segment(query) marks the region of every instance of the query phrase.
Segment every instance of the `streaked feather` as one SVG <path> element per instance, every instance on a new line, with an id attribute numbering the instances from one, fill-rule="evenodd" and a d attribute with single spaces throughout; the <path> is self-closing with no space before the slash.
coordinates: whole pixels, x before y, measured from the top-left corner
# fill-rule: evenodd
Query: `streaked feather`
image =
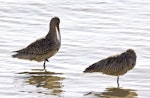
<path id="1" fill-rule="evenodd" d="M 59 25 L 60 21 L 58 17 L 53 17 L 51 20 L 50 25 L 50 29 L 47 35 L 44 37 L 35 41 L 29 45 L 27 47 L 20 50 L 14 52 L 18 52 L 15 54 L 11 56 L 15 58 L 25 59 L 39 61 L 39 62 L 43 61 L 47 61 L 47 59 L 51 57 L 59 50 L 61 42 L 60 38 L 61 36 L 60 37 Z M 59 40 L 58 38 L 59 35 Z M 57 34 L 58 32 L 58 36 Z"/>
<path id="2" fill-rule="evenodd" d="M 136 62 L 136 55 L 134 51 L 135 50 L 130 49 L 129 48 L 126 52 L 122 53 L 119 55 L 112 56 L 101 60 L 95 63 L 87 68 L 86 68 L 84 72 L 102 72 L 103 74 L 112 75 L 116 76 L 125 74 L 126 72 L 130 70 L 135 66 Z"/>
<path id="3" fill-rule="evenodd" d="M 43 55 L 49 52 L 50 51 L 55 50 L 59 47 L 56 45 L 59 45 L 59 43 L 53 42 L 48 39 L 42 38 L 40 39 L 39 39 L 27 46 L 27 47 L 17 51 L 15 52 L 20 53 L 24 53 L 38 55 Z"/>

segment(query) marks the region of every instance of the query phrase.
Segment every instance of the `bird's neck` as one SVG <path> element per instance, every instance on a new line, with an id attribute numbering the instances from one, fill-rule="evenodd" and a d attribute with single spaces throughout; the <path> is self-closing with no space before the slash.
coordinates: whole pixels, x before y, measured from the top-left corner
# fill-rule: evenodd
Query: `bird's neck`
<path id="1" fill-rule="evenodd" d="M 51 39 L 49 40 L 57 41 L 61 42 L 61 38 L 60 31 L 59 33 L 56 27 L 57 26 L 51 26 L 49 31 L 47 35 L 46 34 L 46 38 Z"/>

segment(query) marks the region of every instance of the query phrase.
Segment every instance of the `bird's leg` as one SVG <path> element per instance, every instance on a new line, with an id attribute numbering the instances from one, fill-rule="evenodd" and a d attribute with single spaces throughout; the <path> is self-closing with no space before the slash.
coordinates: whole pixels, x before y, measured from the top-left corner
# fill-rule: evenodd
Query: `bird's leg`
<path id="1" fill-rule="evenodd" d="M 117 76 L 117 83 L 119 89 L 119 76 Z"/>
<path id="2" fill-rule="evenodd" d="M 45 71 L 46 65 L 45 67 L 46 61 L 45 59 L 44 62 L 44 64 L 43 65 Z"/>
<path id="3" fill-rule="evenodd" d="M 43 66 L 46 73 L 46 65 L 45 65 L 47 60 L 47 62 L 49 62 L 47 58 L 46 60 L 45 58 Z"/>

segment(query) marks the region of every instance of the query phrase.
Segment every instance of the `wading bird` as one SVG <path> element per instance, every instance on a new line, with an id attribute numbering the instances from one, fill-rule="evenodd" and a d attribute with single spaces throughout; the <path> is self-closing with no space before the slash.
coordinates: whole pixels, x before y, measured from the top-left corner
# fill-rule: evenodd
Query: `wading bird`
<path id="1" fill-rule="evenodd" d="M 117 76 L 117 83 L 119 88 L 119 76 L 124 74 L 128 72 L 127 71 L 131 70 L 133 67 L 134 69 L 134 67 L 136 63 L 136 53 L 133 51 L 135 50 L 129 49 L 127 51 L 118 55 L 112 56 L 109 57 L 101 60 L 93 64 L 87 68 L 86 68 L 84 72 L 90 72 L 88 73 L 96 72 L 100 72 L 104 74 L 115 76 Z"/>
<path id="2" fill-rule="evenodd" d="M 22 59 L 32 60 L 40 62 L 44 61 L 43 67 L 44 65 L 44 70 L 46 70 L 46 64 L 45 66 L 46 60 L 48 63 L 48 58 L 49 58 L 56 54 L 58 51 L 60 47 L 61 43 L 61 38 L 59 26 L 60 20 L 58 17 L 53 17 L 50 22 L 49 26 L 49 30 L 48 34 L 44 37 L 39 39 L 27 46 L 27 47 L 20 50 L 14 52 L 18 52 L 16 54 L 12 55 L 12 57 Z"/>

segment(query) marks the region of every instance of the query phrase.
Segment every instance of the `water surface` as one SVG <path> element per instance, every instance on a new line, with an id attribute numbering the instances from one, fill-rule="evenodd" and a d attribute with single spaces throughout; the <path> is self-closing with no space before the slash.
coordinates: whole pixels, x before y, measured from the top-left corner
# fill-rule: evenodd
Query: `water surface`
<path id="1" fill-rule="evenodd" d="M 87 1 L 67 0 L 29 0 L 20 1 L 12 0 L 1 0 L 0 3 L 0 63 L 1 72 L 0 70 L 0 96 L 8 98 L 57 98 L 102 98 L 100 97 L 109 98 L 132 98 L 136 97 L 141 98 L 149 98 L 150 86 L 150 77 L 149 73 L 150 65 L 149 58 L 150 60 L 150 17 L 150 0 L 99 0 L 85 0 Z M 12 51 L 20 49 L 26 46 L 37 39 L 46 35 L 48 31 L 49 20 L 54 16 L 58 16 L 61 20 L 60 27 L 62 38 L 62 45 L 60 51 L 55 56 L 51 58 L 47 64 L 48 73 L 44 73 L 39 70 L 34 69 L 42 69 L 43 62 L 38 62 L 16 59 L 15 59 L 10 56 L 14 53 Z M 84 74 L 83 70 L 93 63 L 103 58 L 126 51 L 129 47 L 135 50 L 137 54 L 137 63 L 134 69 L 130 71 L 126 74 L 120 77 L 120 88 L 117 88 L 116 77 L 114 77 L 97 73 L 89 74 L 88 73 Z"/>

